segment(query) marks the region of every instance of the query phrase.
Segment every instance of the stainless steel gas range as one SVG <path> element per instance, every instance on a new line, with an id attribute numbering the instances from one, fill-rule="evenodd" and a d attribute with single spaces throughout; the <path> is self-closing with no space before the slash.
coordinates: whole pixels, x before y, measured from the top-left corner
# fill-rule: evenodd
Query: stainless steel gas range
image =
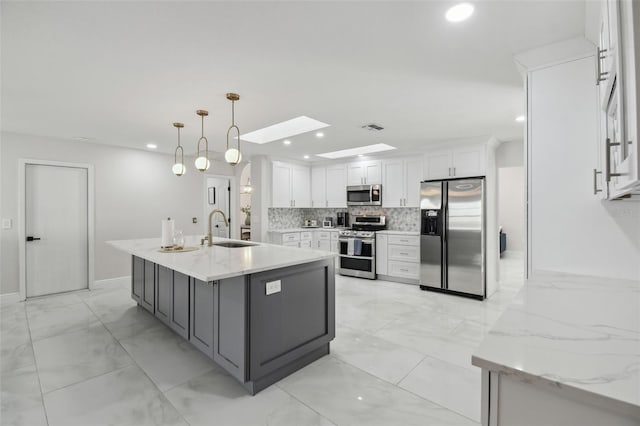
<path id="1" fill-rule="evenodd" d="M 355 216 L 352 223 L 352 229 L 348 230 L 343 230 L 339 232 L 339 258 L 340 262 L 338 272 L 341 275 L 351 276 L 370 279 L 376 279 L 376 244 L 375 231 L 386 229 L 386 220 L 385 216 Z"/>

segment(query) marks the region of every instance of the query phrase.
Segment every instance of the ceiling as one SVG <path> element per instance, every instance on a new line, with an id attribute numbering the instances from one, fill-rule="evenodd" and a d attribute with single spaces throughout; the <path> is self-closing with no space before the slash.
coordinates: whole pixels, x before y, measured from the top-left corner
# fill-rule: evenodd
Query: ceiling
<path id="1" fill-rule="evenodd" d="M 69 139 L 85 136 L 91 142 L 145 149 L 146 142 L 158 143 L 158 151 L 173 153 L 177 136 L 171 122 L 185 122 L 182 138 L 187 153 L 194 153 L 201 126 L 195 109 L 209 109 L 204 128 L 212 150 L 223 153 L 232 111 L 224 93 L 234 91 L 242 97 L 236 104 L 236 121 L 243 134 L 302 114 L 330 124 L 321 140 L 310 134 L 293 137 L 290 147 L 278 141 L 261 145 L 242 143 L 244 155 L 264 154 L 301 159 L 303 154 L 312 154 L 376 143 L 388 143 L 408 152 L 426 144 L 493 135 L 502 140 L 521 139 L 524 126 L 513 119 L 524 112 L 524 90 L 512 57 L 518 52 L 584 34 L 584 1 L 484 1 L 475 1 L 475 14 L 467 21 L 454 25 L 443 18 L 452 1 L 406 2 L 36 2 L 1 2 L 2 131 Z M 373 122 L 386 128 L 380 132 L 367 131 L 360 127 Z"/>

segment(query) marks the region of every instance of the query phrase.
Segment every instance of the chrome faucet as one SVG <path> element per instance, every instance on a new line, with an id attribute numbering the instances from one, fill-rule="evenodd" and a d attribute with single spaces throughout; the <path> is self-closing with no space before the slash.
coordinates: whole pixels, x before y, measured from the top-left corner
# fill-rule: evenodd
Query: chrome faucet
<path id="1" fill-rule="evenodd" d="M 212 236 L 212 218 L 215 213 L 220 213 L 223 217 L 226 226 L 229 227 L 229 222 L 225 214 L 222 210 L 218 209 L 214 209 L 209 213 L 208 226 L 208 233 L 207 237 L 208 241 L 208 245 L 209 247 L 213 245 Z"/>

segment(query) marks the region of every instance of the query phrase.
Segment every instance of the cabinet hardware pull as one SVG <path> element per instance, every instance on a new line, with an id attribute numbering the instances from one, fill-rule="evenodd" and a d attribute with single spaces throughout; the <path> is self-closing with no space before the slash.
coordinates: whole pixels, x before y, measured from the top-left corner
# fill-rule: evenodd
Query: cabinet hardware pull
<path id="1" fill-rule="evenodd" d="M 602 192 L 602 190 L 597 188 L 597 175 L 603 173 L 601 172 L 600 172 L 595 169 L 593 169 L 593 185 L 594 195 L 596 195 L 600 192 Z"/>
<path id="2" fill-rule="evenodd" d="M 612 176 L 613 177 L 621 176 L 624 174 L 618 173 L 611 173 L 611 168 L 610 164 L 611 156 L 611 148 L 615 146 L 619 146 L 621 142 L 611 142 L 610 138 L 606 138 L 605 163 L 605 168 L 606 182 L 610 182 Z"/>
<path id="3" fill-rule="evenodd" d="M 451 176 L 451 167 L 449 167 L 448 170 L 448 176 Z"/>
<path id="4" fill-rule="evenodd" d="M 602 55 L 607 52 L 607 49 L 601 49 L 598 45 L 597 50 L 597 74 L 596 85 L 599 86 L 600 82 L 602 82 L 606 80 L 607 79 L 602 77 L 605 76 L 605 77 L 610 73 L 606 72 L 602 72 L 601 67 L 601 61 L 605 59 L 607 55 Z"/>
<path id="5" fill-rule="evenodd" d="M 453 167 L 453 176 L 456 176 L 456 167 Z"/>

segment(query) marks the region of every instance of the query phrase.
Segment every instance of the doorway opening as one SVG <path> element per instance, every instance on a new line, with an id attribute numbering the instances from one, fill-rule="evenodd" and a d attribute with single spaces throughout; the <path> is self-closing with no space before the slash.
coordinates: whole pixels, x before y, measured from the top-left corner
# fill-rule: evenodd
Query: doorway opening
<path id="1" fill-rule="evenodd" d="M 212 176 L 206 176 L 205 195 L 204 229 L 205 236 L 209 226 L 209 214 L 212 210 L 217 209 L 223 212 L 228 221 L 229 227 L 225 222 L 221 214 L 215 214 L 212 218 L 212 236 L 220 238 L 231 238 L 231 233 L 232 219 L 230 215 L 231 211 L 231 182 L 228 177 Z"/>
<path id="2" fill-rule="evenodd" d="M 251 164 L 247 164 L 241 172 L 240 181 L 240 225 L 240 238 L 243 240 L 251 240 L 251 205 L 253 188 L 251 182 Z"/>
<path id="3" fill-rule="evenodd" d="M 19 290 L 21 299 L 91 288 L 93 284 L 94 272 L 94 201 L 93 184 L 94 178 L 92 165 L 38 160 L 20 160 L 19 165 L 20 176 L 19 183 L 20 204 L 19 223 Z"/>

